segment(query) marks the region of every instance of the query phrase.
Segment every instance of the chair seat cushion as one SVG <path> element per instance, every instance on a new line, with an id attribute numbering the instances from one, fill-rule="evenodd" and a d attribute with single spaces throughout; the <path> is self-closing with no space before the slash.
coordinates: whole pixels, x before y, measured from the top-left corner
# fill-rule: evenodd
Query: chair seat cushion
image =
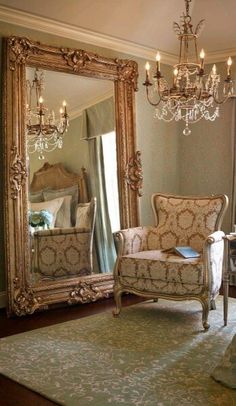
<path id="1" fill-rule="evenodd" d="M 119 269 L 119 273 L 120 277 L 127 277 L 137 279 L 143 279 L 156 280 L 169 283 L 175 283 L 197 285 L 204 285 L 204 266 L 201 257 L 196 259 L 195 258 L 185 259 L 179 256 L 165 253 L 160 250 L 151 250 L 149 251 L 144 251 L 124 256 L 120 258 Z"/>

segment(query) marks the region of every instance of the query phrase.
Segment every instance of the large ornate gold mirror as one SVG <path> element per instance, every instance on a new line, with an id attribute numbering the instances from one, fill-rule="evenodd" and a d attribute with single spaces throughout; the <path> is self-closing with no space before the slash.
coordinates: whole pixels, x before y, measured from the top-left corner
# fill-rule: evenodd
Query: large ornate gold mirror
<path id="1" fill-rule="evenodd" d="M 59 48 L 42 45 L 24 38 L 11 37 L 4 40 L 4 156 L 5 182 L 4 229 L 8 300 L 8 314 L 24 315 L 43 309 L 54 303 L 84 303 L 108 297 L 112 290 L 113 284 L 112 269 L 106 269 L 105 274 L 98 257 L 103 258 L 103 241 L 99 234 L 99 224 L 105 224 L 104 210 L 100 207 L 102 199 L 99 191 L 97 174 L 106 170 L 112 181 L 114 177 L 110 172 L 115 170 L 117 177 L 117 205 L 119 213 L 119 222 L 113 227 L 127 228 L 139 225 L 139 206 L 138 201 L 142 179 L 140 156 L 136 150 L 135 131 L 134 96 L 137 85 L 137 64 L 133 61 L 127 60 L 109 59 L 84 50 Z M 69 116 L 69 126 L 61 144 L 56 152 L 47 152 L 48 144 L 43 152 L 35 142 L 30 146 L 28 95 L 28 84 L 33 83 L 35 76 L 43 74 L 45 78 L 45 86 L 48 90 L 47 100 L 49 105 L 59 101 L 60 94 L 68 101 L 67 105 L 61 113 L 61 126 L 64 122 L 66 112 Z M 32 218 L 43 210 L 55 221 L 46 227 L 43 223 L 36 228 Z M 102 138 L 96 134 L 104 135 L 102 150 L 103 166 L 95 167 L 97 144 L 92 141 Z M 83 266 L 78 272 L 77 258 L 84 262 L 89 249 L 91 262 L 89 266 Z M 47 207 L 51 206 L 58 212 L 64 207 L 63 218 L 59 221 Z M 75 202 L 75 219 L 68 211 L 71 207 L 75 188 L 78 193 Z M 97 116 L 97 110 L 102 110 L 99 125 L 90 121 L 90 116 Z M 40 118 L 46 121 L 46 109 Z M 108 119 L 108 112 L 114 115 L 112 120 Z M 43 259 L 43 252 L 47 252 L 47 261 Z M 54 112 L 49 121 L 54 122 Z M 104 158 L 107 150 L 109 159 Z M 96 131 L 101 124 L 102 130 Z M 110 152 L 115 149 L 115 156 Z M 82 245 L 82 251 L 77 247 Z"/>

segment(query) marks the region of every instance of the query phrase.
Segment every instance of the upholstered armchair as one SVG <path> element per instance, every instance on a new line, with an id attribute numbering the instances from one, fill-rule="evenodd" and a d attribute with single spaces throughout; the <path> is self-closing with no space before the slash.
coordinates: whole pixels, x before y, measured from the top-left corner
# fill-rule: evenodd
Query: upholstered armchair
<path id="1" fill-rule="evenodd" d="M 177 196 L 157 193 L 152 196 L 152 207 L 154 212 L 156 225 L 152 226 L 138 227 L 120 231 L 115 234 L 118 247 L 118 254 L 114 272 L 114 296 L 116 304 L 114 315 L 119 315 L 121 308 L 121 292 L 128 292 L 148 298 L 156 299 L 160 298 L 176 300 L 197 300 L 201 302 L 203 310 L 202 321 L 204 329 L 209 329 L 208 317 L 209 310 L 215 306 L 215 299 L 218 295 L 222 280 L 223 240 L 224 233 L 220 229 L 222 220 L 228 204 L 228 199 L 225 195 L 197 197 Z M 200 253 L 200 257 L 187 259 L 162 251 L 176 246 L 189 246 Z"/>
<path id="2" fill-rule="evenodd" d="M 43 230 L 35 231 L 33 235 L 33 269 L 41 278 L 52 279 L 60 277 L 83 276 L 91 274 L 93 267 L 93 255 L 92 251 L 95 219 L 96 213 L 96 198 L 94 198 L 88 203 L 78 204 L 76 226 L 67 228 L 54 228 L 47 230 Z"/>

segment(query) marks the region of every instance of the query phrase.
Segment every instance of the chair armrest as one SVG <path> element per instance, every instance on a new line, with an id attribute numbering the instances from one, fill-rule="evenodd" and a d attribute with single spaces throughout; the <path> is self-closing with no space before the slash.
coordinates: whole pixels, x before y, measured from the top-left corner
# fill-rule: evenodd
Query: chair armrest
<path id="1" fill-rule="evenodd" d="M 142 227 L 136 227 L 119 231 L 114 234 L 115 241 L 118 249 L 118 256 L 126 255 L 131 254 L 150 249 L 154 249 L 153 241 L 158 234 L 156 227 L 148 226 L 144 226 Z M 152 247 L 149 246 L 149 237 L 151 236 L 150 240 L 152 240 Z"/>
<path id="2" fill-rule="evenodd" d="M 206 283 L 209 285 L 211 298 L 214 299 L 217 295 L 221 286 L 222 278 L 223 259 L 224 253 L 224 239 L 225 233 L 222 231 L 216 231 L 207 237 L 204 248 L 204 254 L 206 266 Z"/>
<path id="3" fill-rule="evenodd" d="M 212 244 L 217 242 L 222 241 L 222 240 L 225 235 L 226 234 L 222 231 L 215 231 L 215 232 L 208 236 L 207 238 L 207 242 L 208 244 Z"/>

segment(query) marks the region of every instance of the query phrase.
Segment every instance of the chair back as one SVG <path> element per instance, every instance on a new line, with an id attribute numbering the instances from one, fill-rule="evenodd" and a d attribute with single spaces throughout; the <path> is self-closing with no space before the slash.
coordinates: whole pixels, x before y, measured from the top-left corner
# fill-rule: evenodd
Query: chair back
<path id="1" fill-rule="evenodd" d="M 152 196 L 152 207 L 154 212 L 156 224 L 158 230 L 159 248 L 164 249 L 176 246 L 190 246 L 194 249 L 200 252 L 202 251 L 204 242 L 211 233 L 220 229 L 224 215 L 228 205 L 228 199 L 226 195 L 204 196 L 179 196 L 157 193 Z"/>

